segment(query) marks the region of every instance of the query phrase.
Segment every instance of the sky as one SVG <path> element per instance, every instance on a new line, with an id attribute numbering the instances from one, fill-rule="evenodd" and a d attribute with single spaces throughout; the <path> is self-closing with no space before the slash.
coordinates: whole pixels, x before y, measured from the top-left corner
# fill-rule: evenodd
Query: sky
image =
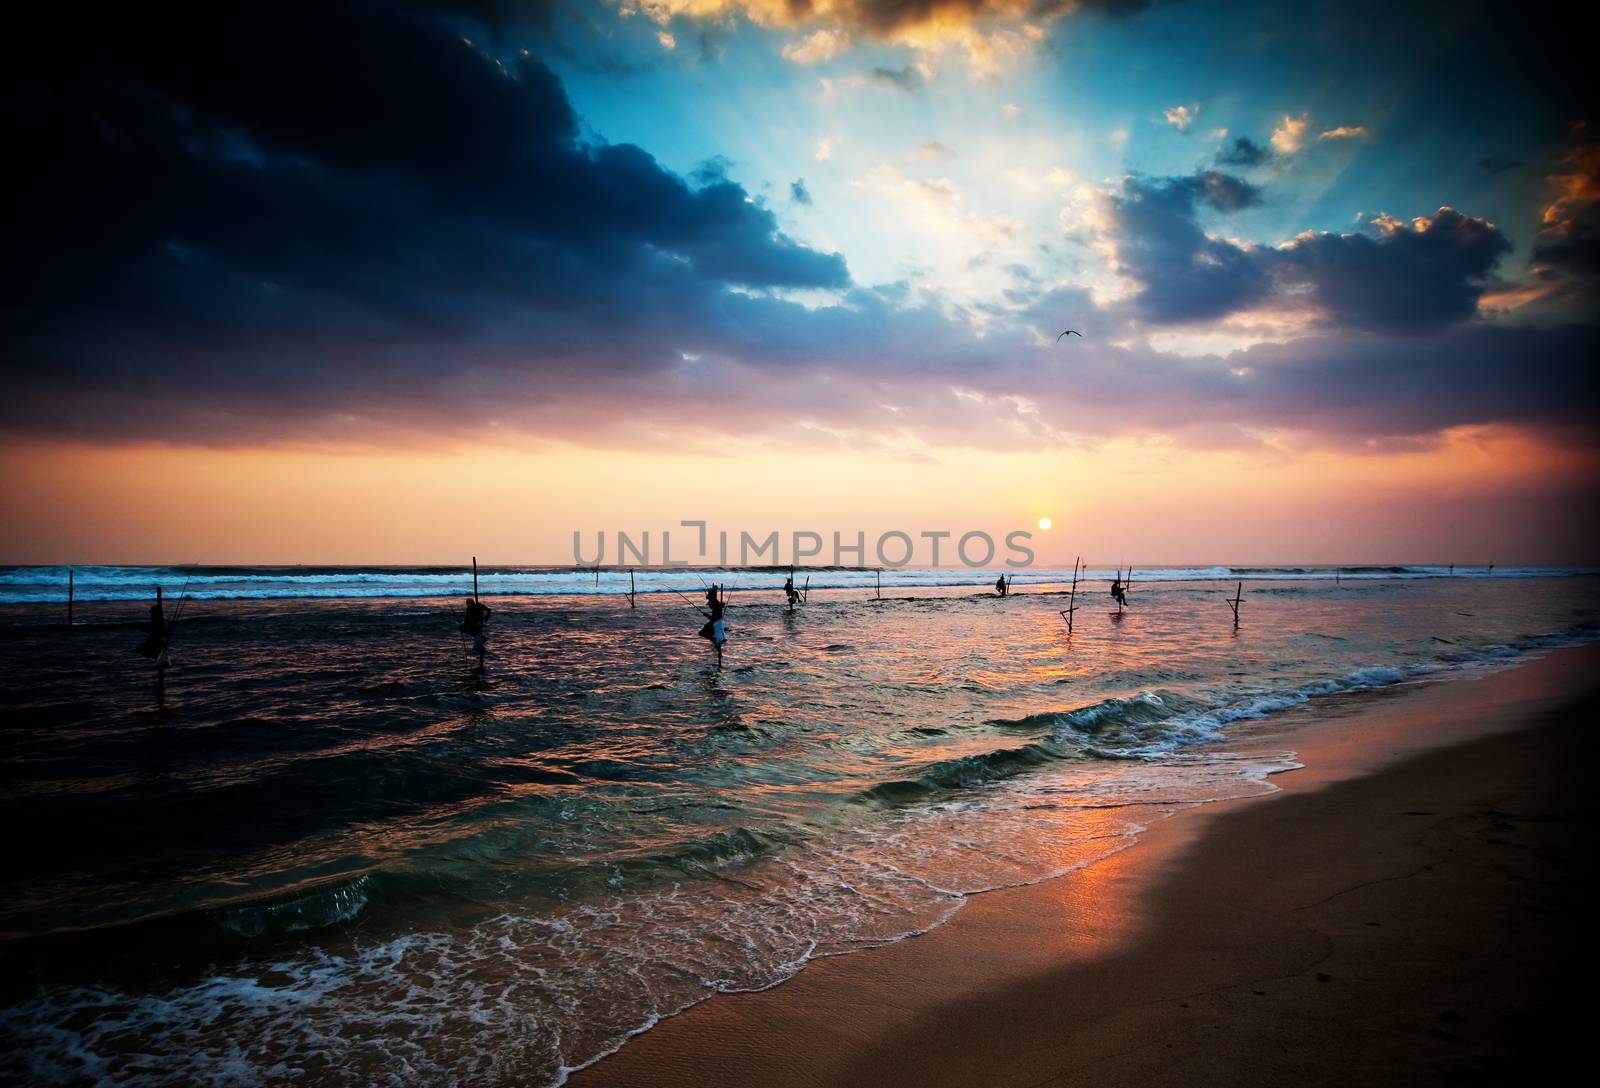
<path id="1" fill-rule="evenodd" d="M 1038 561 L 1600 563 L 1592 515 L 1600 490 L 1595 363 L 1600 317 L 1600 123 L 1577 29 L 1550 11 L 1484 3 L 1207 4 L 1184 0 L 417 0 L 241 3 L 202 8 L 14 13 L 4 101 L 12 144 L 0 439 L 0 563 L 251 563 L 570 562 L 572 534 L 671 529 L 687 518 L 754 533 L 1032 529 Z"/>

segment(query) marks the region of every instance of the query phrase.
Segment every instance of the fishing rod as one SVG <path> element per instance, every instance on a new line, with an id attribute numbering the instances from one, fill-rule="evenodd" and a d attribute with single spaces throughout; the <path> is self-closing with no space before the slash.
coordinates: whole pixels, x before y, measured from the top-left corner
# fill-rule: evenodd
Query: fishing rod
<path id="1" fill-rule="evenodd" d="M 675 588 L 669 587 L 670 591 L 682 597 L 689 606 L 706 618 L 710 619 L 710 613 L 701 608 L 700 606 L 694 603 L 693 599 Z"/>
<path id="2" fill-rule="evenodd" d="M 187 589 L 194 575 L 194 569 L 198 567 L 198 560 L 190 565 L 191 569 L 180 591 L 180 598 L 177 609 L 169 627 L 175 627 L 187 603 Z"/>
<path id="3" fill-rule="evenodd" d="M 198 566 L 198 559 L 190 567 L 190 571 L 180 589 L 180 598 L 176 610 L 170 622 L 163 617 L 159 625 L 155 621 L 151 623 L 151 638 L 159 648 L 155 656 L 159 679 L 160 671 L 167 667 L 170 644 L 177 625 L 187 601 L 187 590 L 194 576 L 194 571 Z M 158 606 L 160 602 L 160 589 L 158 585 L 157 590 Z"/>

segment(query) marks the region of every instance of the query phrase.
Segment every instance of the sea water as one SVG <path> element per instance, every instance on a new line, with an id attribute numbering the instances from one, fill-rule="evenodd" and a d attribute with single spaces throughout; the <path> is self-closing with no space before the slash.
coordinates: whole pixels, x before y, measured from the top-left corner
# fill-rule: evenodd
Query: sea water
<path id="1" fill-rule="evenodd" d="M 1151 823 L 1186 807 L 1272 790 L 1271 775 L 1296 765 L 1292 733 L 1269 727 L 1276 712 L 1519 659 L 1600 633 L 1600 581 L 1583 571 L 1289 568 L 1140 570 L 1120 617 L 1100 570 L 1071 597 L 1068 572 L 1021 571 L 1006 600 L 989 593 L 997 572 L 902 571 L 877 572 L 811 571 L 808 601 L 792 613 L 782 602 L 783 571 L 638 571 L 630 604 L 626 571 L 485 570 L 479 584 L 494 612 L 482 667 L 455 627 L 471 576 L 432 568 L 78 568 L 76 625 L 65 626 L 62 568 L 0 569 L 0 805 L 10 831 L 0 914 L 0 1079 L 49 1083 L 556 1082 L 708 995 L 775 986 L 815 959 L 905 939 L 947 921 L 973 893 L 1072 873 L 1128 846 Z M 179 622 L 164 683 L 134 648 L 145 602 L 160 583 Z M 718 670 L 694 608 L 707 579 L 731 586 L 725 664 Z M 1240 626 L 1223 600 L 1244 580 Z"/>

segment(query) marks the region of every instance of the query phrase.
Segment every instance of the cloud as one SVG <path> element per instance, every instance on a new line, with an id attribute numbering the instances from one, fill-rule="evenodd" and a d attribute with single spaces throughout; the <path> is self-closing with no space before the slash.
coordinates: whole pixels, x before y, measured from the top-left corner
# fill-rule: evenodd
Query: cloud
<path id="1" fill-rule="evenodd" d="M 1236 137 L 1231 146 L 1220 150 L 1214 158 L 1218 165 L 1245 168 L 1259 166 L 1271 158 L 1272 152 L 1268 147 L 1256 143 L 1247 137 Z"/>
<path id="2" fill-rule="evenodd" d="M 1309 116 L 1303 114 L 1297 118 L 1285 115 L 1269 136 L 1269 143 L 1279 153 L 1285 155 L 1295 154 L 1301 149 L 1305 133 L 1309 124 Z"/>
<path id="3" fill-rule="evenodd" d="M 833 152 L 833 144 L 831 138 L 821 138 L 818 141 L 814 154 L 814 158 L 819 162 L 831 160 Z"/>
<path id="4" fill-rule="evenodd" d="M 894 164 L 882 163 L 851 183 L 854 188 L 881 197 L 887 211 L 902 217 L 908 227 L 931 242 L 944 257 L 953 261 L 964 260 L 968 272 L 993 260 L 995 247 L 1013 246 L 1022 233 L 1023 225 L 1017 220 L 968 210 L 957 186 L 947 177 L 925 178 L 911 176 Z"/>
<path id="5" fill-rule="evenodd" d="M 1523 163 L 1519 160 L 1497 155 L 1492 155 L 1476 160 L 1476 165 L 1486 173 L 1492 176 L 1520 168 Z"/>
<path id="6" fill-rule="evenodd" d="M 1137 286 L 1132 302 L 1140 317 L 1154 324 L 1177 324 L 1216 319 L 1262 307 L 1308 308 L 1323 322 L 1390 333 L 1418 333 L 1471 318 L 1498 262 L 1511 246 L 1494 224 L 1447 208 L 1405 224 L 1384 216 L 1374 221 L 1371 231 L 1353 234 L 1305 233 L 1276 248 L 1209 236 L 1198 221 L 1203 208 L 1226 214 L 1261 202 L 1261 190 L 1231 175 L 1208 171 L 1185 177 L 1129 178 L 1109 200 L 1108 233 L 1118 270 Z"/>
<path id="7" fill-rule="evenodd" d="M 873 450 L 893 436 L 990 448 L 1038 447 L 1093 434 L 1192 431 L 1200 420 L 1248 428 L 1298 428 L 1346 442 L 1494 421 L 1530 426 L 1593 426 L 1595 328 L 1509 328 L 1469 317 L 1506 244 L 1494 225 L 1448 209 L 1406 225 L 1385 217 L 1355 235 L 1304 235 L 1276 248 L 1211 236 L 1202 224 L 1265 201 L 1260 188 L 1224 172 L 1124 180 L 1085 229 L 1104 232 L 1136 294 L 1099 306 L 1088 291 L 1010 273 L 1017 294 L 983 316 L 918 285 L 859 285 L 841 259 L 783 234 L 770 208 L 714 165 L 684 179 L 636 145 L 609 143 L 584 129 L 553 70 L 531 57 L 503 67 L 427 18 L 356 4 L 278 4 L 218 8 L 206 20 L 204 50 L 162 9 L 108 12 L 106 22 L 38 36 L 9 76 L 26 92 L 4 105 L 15 148 L 5 226 L 17 274 L 1 304 L 7 325 L 0 430 L 9 435 L 218 444 L 278 441 L 395 442 L 398 435 L 529 435 L 602 444 L 842 441 Z M 1298 338 L 1227 355 L 1175 356 L 1148 347 L 1144 328 L 1292 305 L 1312 307 L 1321 320 Z M 883 174 L 886 195 L 953 238 L 979 246 L 1014 228 L 966 214 L 950 182 Z M 1576 148 L 1553 180 L 1549 244 L 1584 236 L 1593 205 L 1591 160 Z M 1087 337 L 1068 354 L 1043 347 L 1066 313 Z"/>
<path id="8" fill-rule="evenodd" d="M 738 15 L 759 26 L 801 31 L 819 25 L 798 47 L 804 49 L 823 32 L 837 37 L 818 47 L 818 60 L 833 56 L 850 41 L 860 39 L 877 43 L 912 47 L 927 59 L 952 49 L 963 53 L 974 70 L 986 76 L 1001 75 L 1006 61 L 1018 57 L 1045 37 L 1044 25 L 1080 13 L 1127 20 L 1150 6 L 1151 0 L 825 0 L 618 0 L 618 9 L 625 15 L 642 15 L 665 27 L 676 18 L 722 21 Z"/>
<path id="9" fill-rule="evenodd" d="M 1119 270 L 1139 285 L 1133 303 L 1142 318 L 1158 323 L 1188 322 L 1218 317 L 1249 307 L 1267 296 L 1271 283 L 1248 249 L 1207 237 L 1196 218 L 1200 206 L 1228 212 L 1260 202 L 1260 190 L 1237 177 L 1209 171 L 1185 177 L 1149 178 L 1129 177 L 1109 200 L 1109 229 Z"/>
<path id="10" fill-rule="evenodd" d="M 808 207 L 813 206 L 813 199 L 804 183 L 804 178 L 799 178 L 790 183 L 790 192 L 792 202 Z"/>
<path id="11" fill-rule="evenodd" d="M 1164 116 L 1167 122 L 1180 132 L 1186 133 L 1193 123 L 1199 112 L 1199 106 L 1178 105 L 1164 111 Z"/>
<path id="12" fill-rule="evenodd" d="M 923 77 L 914 66 L 908 65 L 898 69 L 892 69 L 881 67 L 873 67 L 868 74 L 869 78 L 880 85 L 909 94 L 920 94 L 924 87 Z"/>
<path id="13" fill-rule="evenodd" d="M 1321 132 L 1317 138 L 1322 141 L 1335 140 L 1365 139 L 1369 134 L 1365 126 L 1338 126 Z"/>
<path id="14" fill-rule="evenodd" d="M 955 156 L 955 151 L 937 140 L 919 146 L 907 154 L 907 158 L 916 161 L 934 161 L 946 159 Z"/>
<path id="15" fill-rule="evenodd" d="M 349 4 L 310 5 L 306 22 L 281 18 L 284 4 L 236 4 L 206 23 L 206 48 L 192 48 L 176 13 L 140 12 L 51 40 L 12 75 L 28 90 L 7 102 L 7 129 L 33 152 L 10 172 L 17 200 L 6 224 L 14 257 L 30 267 L 29 283 L 6 298 L 8 384 L 18 392 L 0 412 L 0 427 L 28 427 L 31 414 L 59 398 L 62 424 L 107 433 L 213 431 L 255 436 L 273 415 L 400 411 L 481 362 L 480 380 L 540 386 L 554 375 L 607 369 L 633 372 L 668 366 L 679 343 L 717 337 L 741 291 L 850 288 L 845 261 L 785 236 L 769 208 L 714 170 L 693 183 L 665 169 L 642 148 L 585 137 L 557 76 L 531 56 L 504 67 L 430 21 Z M 156 394 L 192 404 L 187 421 L 150 406 Z"/>
<path id="16" fill-rule="evenodd" d="M 1005 103 L 1001 108 L 1002 114 L 1009 120 L 1014 120 L 1020 117 L 1023 111 L 1020 106 L 1014 103 Z"/>
<path id="17" fill-rule="evenodd" d="M 1595 311 L 1595 293 L 1600 287 L 1600 138 L 1584 123 L 1571 127 L 1567 147 L 1553 172 L 1546 178 L 1551 200 L 1542 212 L 1542 225 L 1535 244 L 1533 259 L 1535 275 L 1558 288 L 1568 301 L 1574 302 L 1592 315 Z"/>
<path id="18" fill-rule="evenodd" d="M 1278 250 L 1272 266 L 1283 288 L 1302 296 L 1335 323 L 1388 332 L 1422 332 L 1472 317 L 1497 261 L 1511 249 L 1510 243 L 1492 223 L 1443 206 L 1432 217 L 1418 217 L 1408 225 L 1381 219 L 1376 233 L 1340 234 L 1303 234 Z"/>
<path id="19" fill-rule="evenodd" d="M 786 59 L 802 65 L 809 65 L 827 61 L 849 45 L 849 35 L 842 31 L 823 27 L 797 42 L 792 42 L 784 46 L 781 52 Z"/>

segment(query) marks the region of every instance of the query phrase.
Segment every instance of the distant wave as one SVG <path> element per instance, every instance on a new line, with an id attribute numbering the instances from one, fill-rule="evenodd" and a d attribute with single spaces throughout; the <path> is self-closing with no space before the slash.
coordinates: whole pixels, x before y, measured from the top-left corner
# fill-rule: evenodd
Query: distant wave
<path id="1" fill-rule="evenodd" d="M 471 571 L 446 567 L 340 567 L 226 566 L 181 567 L 91 566 L 72 568 L 75 599 L 85 602 L 148 600 L 159 585 L 168 596 L 208 600 L 276 600 L 378 598 L 450 598 L 472 592 Z M 785 568 L 757 567 L 644 569 L 594 568 L 519 566 L 480 569 L 479 590 L 483 595 L 580 596 L 699 592 L 712 579 L 734 591 L 776 590 Z M 1029 568 L 1016 570 L 803 568 L 796 573 L 817 590 L 900 591 L 919 588 L 988 587 L 1003 573 L 1017 586 L 1063 585 L 1072 581 L 1071 569 Z M 1371 565 L 1367 566 L 1235 566 L 1134 568 L 1134 584 L 1242 580 L 1333 580 L 1438 578 L 1452 576 L 1448 566 Z M 0 566 L 0 603 L 63 603 L 70 569 L 64 566 Z M 1591 575 L 1595 570 L 1565 567 L 1496 568 L 1493 576 L 1503 578 Z M 1093 567 L 1080 573 L 1080 582 L 1108 582 L 1116 571 Z M 1459 578 L 1486 576 L 1487 568 L 1460 568 L 1453 572 Z"/>

